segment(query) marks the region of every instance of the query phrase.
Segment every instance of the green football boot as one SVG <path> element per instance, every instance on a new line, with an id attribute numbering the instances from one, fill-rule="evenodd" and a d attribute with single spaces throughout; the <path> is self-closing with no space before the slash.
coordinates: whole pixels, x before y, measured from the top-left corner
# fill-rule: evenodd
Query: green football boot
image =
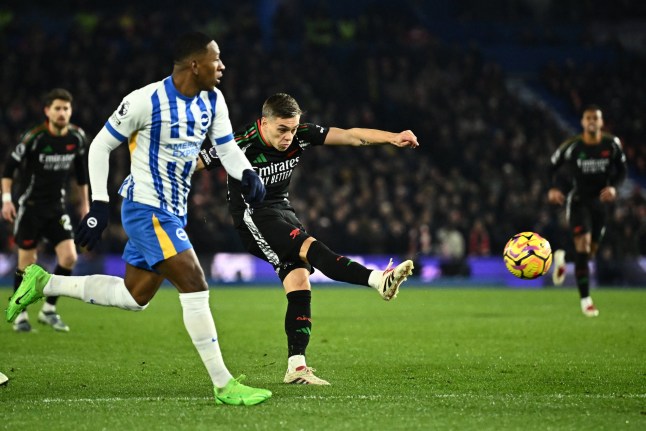
<path id="1" fill-rule="evenodd" d="M 38 265 L 33 264 L 26 267 L 24 272 L 23 279 L 20 285 L 9 301 L 6 313 L 6 318 L 8 322 L 13 322 L 18 315 L 29 305 L 39 300 L 44 297 L 43 290 L 45 286 L 51 277 L 51 275 Z"/>
<path id="2" fill-rule="evenodd" d="M 258 404 L 268 399 L 272 396 L 272 392 L 268 390 L 250 387 L 242 384 L 241 382 L 245 379 L 246 375 L 242 375 L 235 379 L 231 379 L 224 388 L 220 388 L 214 387 L 215 400 L 218 405 L 224 404 L 233 405 L 244 405 L 246 406 Z"/>

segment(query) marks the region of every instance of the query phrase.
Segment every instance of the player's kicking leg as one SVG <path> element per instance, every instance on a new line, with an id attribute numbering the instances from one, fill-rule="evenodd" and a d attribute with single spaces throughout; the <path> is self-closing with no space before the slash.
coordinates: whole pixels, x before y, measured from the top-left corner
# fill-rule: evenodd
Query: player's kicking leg
<path id="1" fill-rule="evenodd" d="M 401 284 L 406 281 L 408 276 L 411 275 L 414 268 L 413 262 L 411 260 L 407 260 L 392 268 L 392 259 L 391 259 L 386 269 L 381 273 L 377 290 L 384 300 L 389 301 L 397 296 L 398 291 Z"/>
<path id="2" fill-rule="evenodd" d="M 407 260 L 392 268 L 392 260 L 384 271 L 372 270 L 344 256 L 339 255 L 330 250 L 325 244 L 310 237 L 302 245 L 300 256 L 331 279 L 352 284 L 369 286 L 375 289 L 385 301 L 389 301 L 396 297 L 401 285 L 413 271 L 414 267 L 412 260 Z"/>

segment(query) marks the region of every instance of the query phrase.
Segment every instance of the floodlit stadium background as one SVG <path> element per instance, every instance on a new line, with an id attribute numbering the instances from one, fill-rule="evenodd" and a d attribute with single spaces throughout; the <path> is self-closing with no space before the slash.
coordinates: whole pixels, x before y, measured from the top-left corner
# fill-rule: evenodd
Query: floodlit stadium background
<path id="1" fill-rule="evenodd" d="M 382 267 L 390 257 L 416 259 L 420 283 L 540 286 L 551 282 L 548 276 L 534 282 L 516 281 L 506 273 L 500 255 L 506 240 L 516 232 L 532 230 L 546 237 L 554 248 L 573 249 L 561 213 L 546 204 L 547 162 L 554 148 L 571 134 L 578 133 L 581 107 L 594 102 L 602 107 L 608 131 L 622 138 L 630 170 L 613 212 L 605 240 L 594 265 L 596 284 L 646 286 L 646 146 L 644 139 L 646 8 L 641 2 L 620 1 L 599 5 L 588 2 L 539 0 L 478 2 L 357 0 L 350 2 L 294 1 L 212 1 L 154 2 L 147 0 L 130 4 L 71 2 L 11 2 L 0 5 L 0 156 L 4 159 L 23 131 L 44 119 L 40 98 L 51 87 L 67 87 L 75 96 L 73 120 L 92 138 L 127 92 L 171 74 L 169 43 L 180 30 L 199 29 L 213 36 L 220 45 L 226 69 L 221 88 L 227 99 L 235 129 L 257 118 L 264 98 L 278 91 L 292 93 L 306 112 L 302 120 L 331 126 L 380 128 L 394 131 L 413 129 L 422 146 L 416 151 L 396 151 L 392 148 L 319 148 L 305 153 L 292 181 L 292 201 L 307 230 L 335 250 Z M 187 229 L 211 281 L 278 282 L 268 265 L 244 254 L 226 210 L 224 171 L 196 174 Z M 75 273 L 121 273 L 120 256 L 125 239 L 119 220 L 118 186 L 127 173 L 127 151 L 124 145 L 115 153 L 111 166 L 112 220 L 97 251 L 82 255 Z M 15 265 L 15 248 L 9 223 L 0 227 L 0 277 L 10 285 Z M 78 221 L 72 202 L 69 209 Z"/>

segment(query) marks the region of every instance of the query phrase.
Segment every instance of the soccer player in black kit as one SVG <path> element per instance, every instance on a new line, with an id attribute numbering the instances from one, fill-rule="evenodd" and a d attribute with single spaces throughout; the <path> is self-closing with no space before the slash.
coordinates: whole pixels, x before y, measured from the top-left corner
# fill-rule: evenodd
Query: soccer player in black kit
<path id="1" fill-rule="evenodd" d="M 2 176 L 2 215 L 5 220 L 14 223 L 15 241 L 18 247 L 18 269 L 14 281 L 14 292 L 22 281 L 21 271 L 37 261 L 37 245 L 45 237 L 54 247 L 57 258 L 57 266 L 53 273 L 61 275 L 70 275 L 77 260 L 77 253 L 73 240 L 71 220 L 65 209 L 64 196 L 69 172 L 74 169 L 80 202 L 80 217 L 84 216 L 89 210 L 89 204 L 85 155 L 87 140 L 83 130 L 70 122 L 73 97 L 66 89 L 52 89 L 46 94 L 44 104 L 45 122 L 27 131 L 7 158 Z M 69 328 L 56 312 L 57 297 L 48 297 L 38 315 L 38 322 L 52 326 L 57 331 L 68 332 Z M 31 329 L 26 309 L 14 321 L 14 331 L 28 333 Z M 13 177 L 19 171 L 20 192 L 18 200 L 19 211 L 14 205 L 12 195 Z"/>
<path id="2" fill-rule="evenodd" d="M 288 302 L 285 320 L 285 328 L 288 344 L 288 368 L 284 379 L 284 383 L 326 385 L 330 383 L 312 374 L 314 370 L 306 365 L 305 352 L 311 335 L 311 288 L 309 277 L 315 267 L 331 279 L 353 284 L 369 286 L 377 290 L 383 299 L 388 301 L 395 297 L 400 286 L 412 272 L 413 264 L 409 259 L 393 268 L 389 267 L 384 271 L 373 271 L 346 257 L 336 254 L 322 243 L 309 235 L 298 219 L 288 199 L 288 189 L 293 171 L 296 167 L 302 152 L 312 146 L 323 145 L 373 145 L 389 143 L 397 147 L 417 148 L 417 137 L 410 130 L 394 133 L 379 130 L 354 128 L 349 130 L 299 122 L 302 112 L 296 100 L 283 92 L 267 98 L 262 109 L 262 117 L 235 135 L 236 141 L 264 182 L 267 194 L 264 201 L 251 207 L 244 202 L 240 181 L 228 177 L 228 191 L 229 207 L 237 230 L 245 246 L 250 253 L 272 264 L 284 287 Z M 199 162 L 209 169 L 219 165 L 212 154 L 202 149 Z"/>
<path id="3" fill-rule="evenodd" d="M 588 262 L 595 255 L 605 230 L 608 205 L 615 201 L 618 187 L 625 178 L 627 169 L 625 156 L 619 139 L 615 136 L 602 132 L 603 122 L 602 111 L 595 105 L 585 108 L 581 121 L 583 133 L 573 137 L 562 144 L 551 157 L 551 187 L 548 192 L 549 203 L 560 205 L 566 204 L 566 216 L 574 238 L 575 254 L 575 276 L 581 300 L 581 308 L 584 315 L 590 317 L 596 317 L 599 313 L 590 296 Z M 555 285 L 563 284 L 565 276 L 565 251 L 557 250 L 554 254 L 553 280 Z M 564 165 L 567 169 L 567 182 L 557 175 L 557 170 Z M 566 198 L 564 193 L 571 188 Z"/>

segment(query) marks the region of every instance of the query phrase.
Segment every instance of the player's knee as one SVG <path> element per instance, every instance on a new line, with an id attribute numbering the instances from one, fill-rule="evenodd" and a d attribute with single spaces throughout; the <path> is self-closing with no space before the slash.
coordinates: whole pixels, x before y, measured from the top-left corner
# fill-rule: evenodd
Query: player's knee
<path id="1" fill-rule="evenodd" d="M 58 258 L 58 265 L 59 265 L 64 268 L 71 269 L 74 267 L 77 261 L 77 256 L 75 255 L 66 255 Z"/>
<path id="2" fill-rule="evenodd" d="M 301 260 L 307 263 L 308 262 L 307 257 L 307 255 L 313 242 L 317 240 L 313 237 L 308 237 L 303 243 L 299 251 L 299 256 Z"/>

